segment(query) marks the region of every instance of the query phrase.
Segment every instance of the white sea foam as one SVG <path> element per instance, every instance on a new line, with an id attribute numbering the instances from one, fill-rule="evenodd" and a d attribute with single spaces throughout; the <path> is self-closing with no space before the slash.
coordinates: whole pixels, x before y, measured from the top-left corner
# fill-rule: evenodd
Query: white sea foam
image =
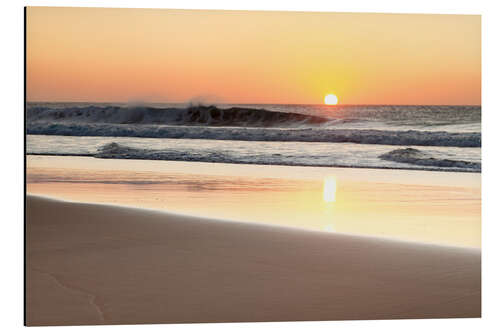
<path id="1" fill-rule="evenodd" d="M 67 136 L 97 136 L 120 137 L 169 138 L 258 141 L 287 141 L 310 142 L 346 142 L 368 144 L 434 146 L 467 147 L 481 147 L 481 133 L 458 133 L 410 130 L 406 131 L 362 130 L 317 128 L 283 129 L 279 128 L 219 127 L 174 126 L 162 125 L 106 124 L 57 123 L 30 122 L 27 127 L 28 134 L 60 135 Z"/>
<path id="2" fill-rule="evenodd" d="M 439 160 L 450 160 L 455 162 L 447 165 L 436 163 L 413 163 L 409 161 L 385 159 L 379 156 L 393 152 L 392 146 L 376 145 L 367 145 L 347 143 L 269 142 L 235 141 L 226 141 L 227 145 L 221 146 L 222 141 L 212 140 L 159 139 L 112 137 L 78 137 L 36 136 L 28 135 L 28 154 L 90 156 L 98 158 L 117 159 L 132 159 L 209 162 L 216 163 L 234 163 L 272 165 L 380 168 L 480 172 L 480 148 L 430 147 L 425 148 L 425 154 Z"/>

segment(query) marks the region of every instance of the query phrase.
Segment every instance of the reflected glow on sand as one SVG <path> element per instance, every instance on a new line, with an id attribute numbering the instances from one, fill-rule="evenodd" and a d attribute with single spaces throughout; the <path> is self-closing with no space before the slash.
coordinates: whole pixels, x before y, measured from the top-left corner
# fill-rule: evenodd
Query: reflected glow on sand
<path id="1" fill-rule="evenodd" d="M 326 231 L 379 236 L 422 242 L 477 247 L 481 246 L 481 174 L 448 173 L 420 171 L 355 169 L 238 165 L 179 162 L 119 160 L 103 160 L 91 158 L 29 156 L 27 167 L 27 189 L 29 193 L 76 201 L 104 203 L 156 209 L 198 216 L 228 220 L 271 224 Z"/>

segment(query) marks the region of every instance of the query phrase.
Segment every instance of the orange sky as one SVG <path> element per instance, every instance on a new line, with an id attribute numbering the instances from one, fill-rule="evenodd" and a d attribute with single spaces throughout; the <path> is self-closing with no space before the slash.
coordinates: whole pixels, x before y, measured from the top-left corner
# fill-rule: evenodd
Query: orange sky
<path id="1" fill-rule="evenodd" d="M 335 93 L 342 104 L 481 104 L 481 18 L 473 15 L 410 15 L 334 13 L 215 11 L 189 10 L 28 7 L 27 12 L 27 101 L 117 101 L 183 102 L 197 97 L 228 103 L 322 103 L 326 94 Z"/>

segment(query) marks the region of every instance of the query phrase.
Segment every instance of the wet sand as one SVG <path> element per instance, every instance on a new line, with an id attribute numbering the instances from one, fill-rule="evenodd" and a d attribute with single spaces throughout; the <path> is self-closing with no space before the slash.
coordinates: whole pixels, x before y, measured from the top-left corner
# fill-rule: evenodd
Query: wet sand
<path id="1" fill-rule="evenodd" d="M 481 313 L 481 253 L 479 249 L 460 248 L 305 230 L 296 228 L 224 221 L 179 215 L 165 212 L 108 205 L 76 203 L 48 199 L 29 195 L 27 201 L 27 325 L 57 325 L 266 321 L 479 317 Z"/>

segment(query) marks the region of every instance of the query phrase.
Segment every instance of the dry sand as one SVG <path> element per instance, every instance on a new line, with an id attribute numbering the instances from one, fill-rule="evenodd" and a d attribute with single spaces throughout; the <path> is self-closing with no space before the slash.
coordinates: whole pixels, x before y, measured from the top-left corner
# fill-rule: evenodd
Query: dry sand
<path id="1" fill-rule="evenodd" d="M 102 205 L 73 203 L 27 196 L 27 290 L 26 301 L 28 325 L 59 325 L 206 322 L 416 318 L 477 317 L 481 316 L 481 250 L 446 247 L 264 225 L 218 221 L 145 210 Z"/>

